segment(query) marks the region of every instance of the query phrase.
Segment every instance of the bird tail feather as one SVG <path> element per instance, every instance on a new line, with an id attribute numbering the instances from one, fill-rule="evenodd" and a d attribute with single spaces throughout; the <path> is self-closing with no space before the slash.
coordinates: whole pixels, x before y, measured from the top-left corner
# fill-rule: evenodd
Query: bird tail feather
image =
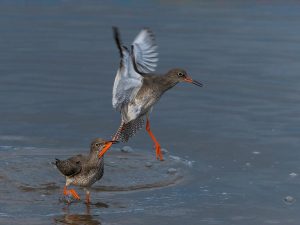
<path id="1" fill-rule="evenodd" d="M 136 134 L 138 130 L 140 130 L 144 125 L 144 119 L 141 117 L 126 123 L 122 123 L 114 137 L 114 140 L 116 140 L 124 142 L 128 142 L 128 140 Z"/>

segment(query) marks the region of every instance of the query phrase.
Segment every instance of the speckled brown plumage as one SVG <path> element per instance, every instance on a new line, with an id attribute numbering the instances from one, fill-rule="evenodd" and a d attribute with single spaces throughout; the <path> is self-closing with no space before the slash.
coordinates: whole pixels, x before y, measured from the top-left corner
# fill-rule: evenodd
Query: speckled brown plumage
<path id="1" fill-rule="evenodd" d="M 61 160 L 57 159 L 56 160 L 55 164 L 60 172 L 66 177 L 66 185 L 65 190 L 66 188 L 65 195 L 68 192 L 66 187 L 72 184 L 73 185 L 83 187 L 86 189 L 87 201 L 89 201 L 89 188 L 97 181 L 101 179 L 104 173 L 104 157 L 98 158 L 98 154 L 100 150 L 104 148 L 104 147 L 108 142 L 100 138 L 96 138 L 91 144 L 90 149 L 90 153 L 87 155 L 82 155 L 80 154 L 69 158 L 65 160 Z M 73 192 L 77 193 L 74 190 Z"/>

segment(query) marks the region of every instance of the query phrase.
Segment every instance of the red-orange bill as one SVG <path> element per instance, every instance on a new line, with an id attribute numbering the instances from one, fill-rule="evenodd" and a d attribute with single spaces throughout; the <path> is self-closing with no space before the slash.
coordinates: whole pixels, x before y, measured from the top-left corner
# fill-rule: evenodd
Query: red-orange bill
<path id="1" fill-rule="evenodd" d="M 102 150 L 99 152 L 98 157 L 99 158 L 100 158 L 109 150 L 113 143 L 114 144 L 119 142 L 117 141 L 114 140 L 110 141 L 106 142 L 106 143 Z"/>
<path id="2" fill-rule="evenodd" d="M 188 77 L 187 76 L 184 80 L 189 83 L 191 83 L 200 87 L 204 86 L 203 85 L 203 84 L 197 81 L 192 79 L 193 78 Z"/>

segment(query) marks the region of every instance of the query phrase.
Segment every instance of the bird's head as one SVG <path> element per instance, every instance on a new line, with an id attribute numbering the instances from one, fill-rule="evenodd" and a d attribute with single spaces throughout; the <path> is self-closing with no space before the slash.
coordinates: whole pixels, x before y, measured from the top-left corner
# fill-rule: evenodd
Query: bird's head
<path id="1" fill-rule="evenodd" d="M 98 152 L 99 154 L 99 158 L 103 156 L 103 155 L 111 146 L 111 145 L 116 143 L 118 142 L 113 140 L 107 141 L 101 138 L 96 138 L 91 144 L 91 152 Z"/>
<path id="2" fill-rule="evenodd" d="M 195 80 L 188 76 L 187 72 L 183 69 L 179 68 L 175 68 L 175 69 L 170 70 L 167 74 L 168 77 L 175 82 L 186 82 L 191 83 L 198 86 L 202 87 L 203 85 L 199 82 Z"/>

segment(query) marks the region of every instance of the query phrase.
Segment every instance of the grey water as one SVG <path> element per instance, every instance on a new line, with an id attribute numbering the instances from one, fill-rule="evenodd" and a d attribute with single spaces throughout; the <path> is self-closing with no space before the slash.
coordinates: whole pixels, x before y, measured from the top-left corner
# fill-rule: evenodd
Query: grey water
<path id="1" fill-rule="evenodd" d="M 202 224 L 242 225 L 265 224 L 299 224 L 300 216 L 300 149 L 300 103 L 300 63 L 300 3 L 296 1 L 166 1 L 120 1 L 15 0 L 0 2 L 0 206 L 0 224 Z M 88 208 L 82 201 L 69 205 L 60 201 L 64 180 L 51 163 L 55 157 L 64 158 L 74 154 L 86 152 L 92 139 L 97 137 L 110 138 L 119 126 L 121 116 L 111 107 L 111 93 L 115 74 L 119 64 L 119 55 L 112 37 L 111 26 L 118 26 L 124 43 L 129 45 L 141 28 L 148 27 L 155 33 L 160 59 L 157 71 L 162 74 L 172 67 L 184 67 L 191 76 L 205 85 L 201 88 L 190 84 L 179 84 L 163 96 L 152 112 L 150 120 L 152 129 L 161 144 L 169 153 L 164 162 L 156 162 L 153 145 L 145 130 L 141 131 L 126 144 L 134 148 L 134 153 L 113 154 L 117 149 L 106 154 L 107 164 L 103 181 L 99 181 L 92 191 L 92 205 Z M 175 179 L 170 172 L 172 168 L 180 174 Z M 77 188 L 82 197 L 84 192 Z"/>

